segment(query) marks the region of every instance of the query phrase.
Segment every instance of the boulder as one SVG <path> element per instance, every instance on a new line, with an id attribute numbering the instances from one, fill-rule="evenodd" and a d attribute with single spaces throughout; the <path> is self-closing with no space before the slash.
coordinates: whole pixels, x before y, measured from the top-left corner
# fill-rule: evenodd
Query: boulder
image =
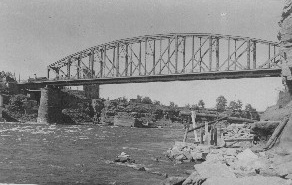
<path id="1" fill-rule="evenodd" d="M 248 162 L 258 159 L 258 156 L 252 152 L 248 147 L 247 150 L 246 148 L 243 152 L 239 153 L 236 157 L 239 159 L 237 160 Z"/>
<path id="2" fill-rule="evenodd" d="M 182 184 L 186 179 L 186 177 L 176 177 L 172 176 L 174 177 L 169 177 L 164 180 L 159 184 L 161 185 L 182 185 Z"/>
<path id="3" fill-rule="evenodd" d="M 224 164 L 207 164 L 203 163 L 201 164 L 197 164 L 194 166 L 199 175 L 203 178 L 218 177 L 235 178 L 236 178 L 235 174 L 229 170 L 229 168 Z"/>
<path id="4" fill-rule="evenodd" d="M 194 171 L 183 183 L 182 185 L 201 185 L 206 179 L 207 178 L 202 178 L 198 173 L 197 171 Z"/>
<path id="5" fill-rule="evenodd" d="M 252 177 L 234 178 L 215 177 L 208 178 L 203 184 L 204 185 L 291 185 L 291 181 L 286 180 L 278 177 L 273 177 L 255 176 L 250 176 Z"/>

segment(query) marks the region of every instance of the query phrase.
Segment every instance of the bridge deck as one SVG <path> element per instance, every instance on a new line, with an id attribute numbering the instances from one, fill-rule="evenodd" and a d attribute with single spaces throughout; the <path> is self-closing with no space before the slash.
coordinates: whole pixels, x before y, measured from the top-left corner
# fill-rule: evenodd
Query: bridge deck
<path id="1" fill-rule="evenodd" d="M 145 76 L 121 77 L 106 78 L 86 79 L 75 79 L 59 80 L 37 81 L 33 82 L 19 83 L 20 86 L 28 88 L 38 88 L 43 87 L 47 85 L 64 86 L 73 86 L 77 85 L 96 84 L 113 84 L 134 83 L 157 82 L 180 81 L 203 80 L 227 79 L 250 78 L 274 77 L 281 77 L 281 69 L 256 69 L 258 70 L 253 70 L 231 71 L 208 72 L 198 73 L 180 74 L 158 75 Z"/>

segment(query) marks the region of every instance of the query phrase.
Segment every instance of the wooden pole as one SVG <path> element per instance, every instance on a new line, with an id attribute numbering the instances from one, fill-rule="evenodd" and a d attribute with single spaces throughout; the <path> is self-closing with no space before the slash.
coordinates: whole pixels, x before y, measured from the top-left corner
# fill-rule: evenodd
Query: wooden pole
<path id="1" fill-rule="evenodd" d="M 217 129 L 215 126 L 214 131 L 214 145 L 217 146 L 218 144 L 218 138 L 216 137 L 218 137 L 217 133 Z"/>
<path id="2" fill-rule="evenodd" d="M 195 119 L 196 119 L 196 112 L 195 111 L 191 111 L 191 117 L 192 121 L 193 125 L 192 123 L 193 128 L 196 128 L 197 127 Z M 198 138 L 196 130 L 194 130 L 195 143 L 196 142 L 198 141 Z"/>
<path id="3" fill-rule="evenodd" d="M 208 124 L 208 122 L 205 122 L 205 142 L 203 142 L 207 145 L 211 144 L 208 142 L 210 142 L 209 139 Z"/>
<path id="4" fill-rule="evenodd" d="M 268 149 L 272 148 L 278 138 L 286 125 L 288 123 L 289 119 L 289 118 L 286 117 L 277 127 L 270 138 L 269 139 L 264 148 L 264 149 Z"/>
<path id="5" fill-rule="evenodd" d="M 188 126 L 185 131 L 184 138 L 183 137 L 183 142 L 186 142 L 188 132 L 189 128 Z"/>
<path id="6" fill-rule="evenodd" d="M 204 144 L 203 135 L 204 137 L 203 128 L 201 126 L 200 131 L 200 143 L 203 144 Z"/>

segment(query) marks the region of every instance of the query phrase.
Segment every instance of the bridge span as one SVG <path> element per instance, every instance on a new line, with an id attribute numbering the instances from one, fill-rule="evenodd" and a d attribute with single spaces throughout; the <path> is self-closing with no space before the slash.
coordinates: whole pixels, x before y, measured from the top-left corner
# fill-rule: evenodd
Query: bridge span
<path id="1" fill-rule="evenodd" d="M 26 87 L 50 85 L 62 86 L 71 85 L 102 84 L 135 83 L 163 81 L 188 80 L 232 79 L 237 78 L 247 78 L 270 77 L 280 76 L 281 72 L 281 56 L 279 52 L 279 44 L 275 42 L 252 38 L 236 36 L 204 33 L 172 33 L 170 34 L 164 34 L 150 35 L 118 40 L 92 47 L 63 58 L 51 64 L 47 68 L 48 71 L 47 76 L 48 80 L 43 81 L 25 82 L 18 84 Z"/>

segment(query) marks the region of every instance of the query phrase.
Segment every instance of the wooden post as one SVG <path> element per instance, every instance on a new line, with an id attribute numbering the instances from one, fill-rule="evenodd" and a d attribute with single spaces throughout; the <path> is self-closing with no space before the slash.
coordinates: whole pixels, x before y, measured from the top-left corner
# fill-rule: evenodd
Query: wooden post
<path id="1" fill-rule="evenodd" d="M 210 136 L 211 134 L 210 141 L 210 145 L 213 145 L 214 143 L 214 128 L 212 125 L 211 127 Z"/>
<path id="2" fill-rule="evenodd" d="M 189 128 L 188 126 L 185 131 L 184 138 L 183 137 L 183 142 L 186 142 L 188 132 Z"/>
<path id="3" fill-rule="evenodd" d="M 196 116 L 196 112 L 195 111 L 191 111 L 191 117 L 192 121 L 193 125 L 192 123 L 193 128 L 196 128 L 197 124 L 196 126 L 196 120 L 195 122 Z M 195 143 L 196 142 L 198 142 L 198 138 L 196 130 L 194 130 Z"/>
<path id="4" fill-rule="evenodd" d="M 201 126 L 200 131 L 200 143 L 203 144 L 204 144 L 204 137 L 203 128 Z"/>
<path id="5" fill-rule="evenodd" d="M 208 126 L 208 122 L 205 122 L 205 142 L 203 142 L 207 145 L 209 145 L 209 137 Z"/>
<path id="6" fill-rule="evenodd" d="M 217 146 L 218 144 L 217 140 L 218 142 L 217 138 L 218 140 L 217 136 L 218 138 L 217 129 L 215 126 L 214 131 L 214 145 Z"/>

